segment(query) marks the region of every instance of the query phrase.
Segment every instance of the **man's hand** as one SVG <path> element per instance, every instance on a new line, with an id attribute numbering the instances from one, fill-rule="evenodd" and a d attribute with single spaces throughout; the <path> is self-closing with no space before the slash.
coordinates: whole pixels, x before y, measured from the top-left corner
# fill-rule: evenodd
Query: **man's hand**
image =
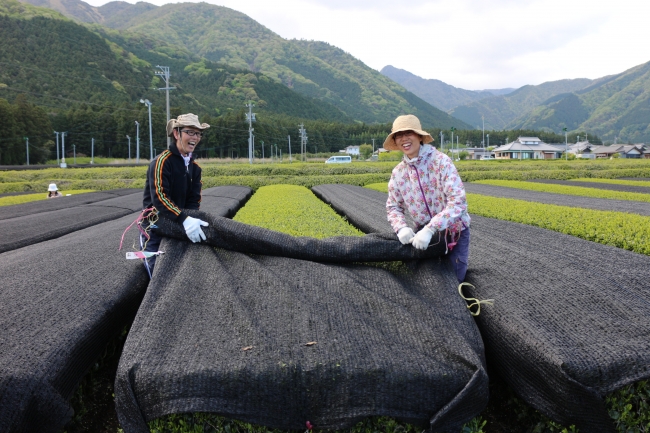
<path id="1" fill-rule="evenodd" d="M 201 239 L 206 241 L 206 237 L 204 233 L 201 228 L 202 226 L 206 227 L 209 225 L 208 222 L 203 221 L 199 219 L 193 218 L 188 216 L 183 223 L 186 233 L 188 237 L 193 243 L 200 242 Z"/>
<path id="2" fill-rule="evenodd" d="M 403 227 L 398 231 L 397 235 L 401 243 L 404 245 L 411 243 L 415 235 L 415 234 L 411 228 L 407 227 Z"/>
<path id="3" fill-rule="evenodd" d="M 434 233 L 432 230 L 425 226 L 417 233 L 411 242 L 414 248 L 421 250 L 426 250 L 428 247 L 432 237 Z"/>

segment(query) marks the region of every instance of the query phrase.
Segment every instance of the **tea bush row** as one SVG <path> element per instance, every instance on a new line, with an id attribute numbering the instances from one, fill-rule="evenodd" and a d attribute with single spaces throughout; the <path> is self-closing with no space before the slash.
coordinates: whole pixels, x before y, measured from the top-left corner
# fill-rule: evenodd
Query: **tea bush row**
<path id="1" fill-rule="evenodd" d="M 562 185 L 539 183 L 520 181 L 494 180 L 482 180 L 475 183 L 527 190 L 577 196 L 600 198 L 646 202 L 650 202 L 650 194 L 617 191 L 593 188 L 568 185 Z"/>
<path id="2" fill-rule="evenodd" d="M 621 185 L 638 186 L 646 187 L 650 187 L 650 181 L 634 180 L 612 179 L 588 178 L 577 178 L 571 180 L 575 181 L 586 182 L 601 183 L 605 183 Z"/>
<path id="3" fill-rule="evenodd" d="M 492 197 L 467 193 L 470 213 L 487 217 L 535 226 L 567 234 L 591 241 L 613 246 L 646 255 L 650 255 L 650 217 L 619 212 L 594 210 L 530 202 L 519 200 Z"/>
<path id="4" fill-rule="evenodd" d="M 308 189 L 303 186 L 291 185 L 271 185 L 259 188 L 245 206 L 236 213 L 234 220 L 296 236 L 308 236 L 318 238 L 322 238 L 334 236 L 362 236 L 362 232 L 345 222 L 332 208 L 320 200 Z"/>

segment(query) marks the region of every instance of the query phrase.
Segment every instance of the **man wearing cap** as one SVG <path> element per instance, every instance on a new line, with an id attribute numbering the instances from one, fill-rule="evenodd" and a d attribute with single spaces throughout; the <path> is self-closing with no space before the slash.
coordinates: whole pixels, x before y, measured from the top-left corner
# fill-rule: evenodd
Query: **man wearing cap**
<path id="1" fill-rule="evenodd" d="M 469 253 L 470 229 L 470 217 L 467 211 L 467 205 L 464 187 L 456 168 L 449 157 L 428 144 L 433 141 L 432 136 L 422 129 L 419 119 L 414 114 L 397 117 L 383 147 L 388 150 L 398 150 L 404 153 L 402 161 L 393 169 L 388 187 L 387 212 L 389 221 L 402 244 L 412 244 L 415 249 L 426 250 L 436 233 L 435 242 L 445 242 L 459 282 L 463 281 L 466 273 Z M 405 216 L 406 211 L 416 225 L 417 234 L 408 226 Z"/>
<path id="2" fill-rule="evenodd" d="M 155 212 L 159 218 L 166 218 L 182 224 L 189 239 L 193 242 L 199 242 L 206 239 L 201 227 L 208 226 L 207 222 L 188 216 L 183 209 L 200 209 L 202 183 L 201 178 L 201 167 L 194 161 L 193 152 L 200 141 L 204 130 L 211 126 L 207 124 L 199 122 L 198 116 L 189 112 L 167 122 L 166 132 L 168 136 L 173 138 L 170 147 L 155 158 L 149 165 L 144 191 L 143 205 L 145 209 L 155 208 Z M 161 238 L 155 231 L 154 223 L 145 223 L 143 228 L 150 236 L 149 240 L 141 234 L 141 242 L 144 251 L 157 252 Z M 156 256 L 144 260 L 150 276 L 152 275 Z"/>

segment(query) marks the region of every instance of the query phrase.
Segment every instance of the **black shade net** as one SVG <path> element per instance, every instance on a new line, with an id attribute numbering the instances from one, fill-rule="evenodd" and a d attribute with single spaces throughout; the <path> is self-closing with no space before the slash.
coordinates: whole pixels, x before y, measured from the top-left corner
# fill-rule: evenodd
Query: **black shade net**
<path id="1" fill-rule="evenodd" d="M 610 183 L 595 182 L 583 181 L 551 179 L 537 179 L 529 181 L 532 182 L 561 185 L 568 186 L 573 186 L 589 188 L 601 189 L 624 192 L 639 193 L 650 194 L 650 187 L 646 186 L 629 185 Z M 643 179 L 632 179 L 635 180 L 645 180 Z"/>
<path id="2" fill-rule="evenodd" d="M 100 356 L 107 343 L 132 321 L 148 283 L 147 273 L 139 260 L 126 261 L 125 251 L 138 249 L 137 230 L 129 231 L 124 239 L 124 251 L 118 251 L 122 233 L 139 215 L 131 210 L 127 216 L 80 230 L 55 239 L 0 254 L 0 431 L 9 433 L 58 432 L 73 414 L 68 402 L 85 373 Z M 246 187 L 218 187 L 215 196 L 204 197 L 204 205 L 220 215 L 233 214 L 233 199 L 251 196 L 251 189 Z M 97 212 L 106 213 L 112 207 L 140 210 L 142 203 L 142 192 L 130 196 L 114 196 L 92 205 L 79 206 L 73 210 L 95 206 Z M 75 220 L 74 214 L 66 214 L 69 219 Z"/>
<path id="3" fill-rule="evenodd" d="M 83 375 L 100 356 L 109 340 L 118 334 L 133 318 L 146 287 L 148 278 L 143 266 L 139 261 L 126 261 L 124 253 L 117 250 L 122 232 L 138 215 L 133 213 L 126 217 L 69 234 L 60 238 L 0 254 L 0 432 L 58 432 L 73 414 L 68 402 Z"/>
<path id="4" fill-rule="evenodd" d="M 346 428 L 369 416 L 388 416 L 439 431 L 459 432 L 461 426 L 483 410 L 487 402 L 488 384 L 480 335 L 463 299 L 458 296 L 456 274 L 444 258 L 444 245 L 427 253 L 414 253 L 412 248 L 402 246 L 393 233 L 375 233 L 360 237 L 336 237 L 322 240 L 294 237 L 190 210 L 190 215 L 207 220 L 207 243 L 193 244 L 185 241 L 181 226 L 160 220 L 160 231 L 165 235 L 151 283 L 124 346 L 115 384 L 116 404 L 120 423 L 126 433 L 148 432 L 147 422 L 169 413 L 208 412 L 281 429 L 303 430 L 307 420 L 318 429 Z M 368 256 L 383 263 L 369 264 Z M 404 263 L 388 261 L 410 259 Z"/>
<path id="5" fill-rule="evenodd" d="M 524 190 L 521 189 L 473 183 L 465 183 L 466 192 L 495 197 L 521 200 L 533 202 L 564 206 L 606 211 L 624 212 L 648 216 L 650 216 L 650 202 L 646 202 L 587 197 L 569 195 L 563 194 Z"/>
<path id="6" fill-rule="evenodd" d="M 129 195 L 114 196 L 104 195 L 108 198 L 90 203 L 50 211 L 44 210 L 13 218 L 0 219 L 0 232 L 4 234 L 0 240 L 0 253 L 56 238 L 67 234 L 130 214 L 142 208 L 142 193 L 130 188 Z M 59 200 L 64 201 L 70 199 L 70 196 L 57 199 L 51 199 L 46 202 Z M 17 208 L 22 205 L 14 205 L 6 208 Z"/>
<path id="7" fill-rule="evenodd" d="M 133 194 L 137 192 L 142 193 L 140 190 L 134 189 L 124 188 L 114 190 L 86 193 L 36 201 L 14 205 L 0 207 L 0 220 L 21 217 L 21 216 L 37 214 L 59 210 L 74 207 L 118 197 Z M 43 198 L 47 195 L 47 191 L 43 191 Z"/>
<path id="8" fill-rule="evenodd" d="M 650 322 L 647 318 L 650 305 L 650 257 L 539 228 L 472 215 L 472 236 L 469 265 L 466 280 L 476 286 L 465 290 L 466 294 L 482 299 L 495 299 L 494 305 L 483 307 L 477 319 L 485 343 L 488 364 L 492 365 L 522 399 L 552 419 L 565 425 L 575 424 L 583 432 L 611 432 L 614 428 L 605 408 L 603 396 L 628 384 L 650 377 Z M 388 197 L 369 190 L 366 195 L 377 200 L 375 208 L 364 202 L 364 209 L 371 209 L 365 216 L 357 209 L 350 213 L 341 205 L 339 211 L 350 216 L 350 221 L 356 225 L 352 217 L 362 219 L 364 224 L 383 224 L 384 215 L 375 212 Z M 364 194 L 364 188 L 349 186 L 339 192 L 343 196 L 346 190 L 355 189 L 360 196 Z M 334 197 L 336 186 L 327 185 L 329 191 Z"/>

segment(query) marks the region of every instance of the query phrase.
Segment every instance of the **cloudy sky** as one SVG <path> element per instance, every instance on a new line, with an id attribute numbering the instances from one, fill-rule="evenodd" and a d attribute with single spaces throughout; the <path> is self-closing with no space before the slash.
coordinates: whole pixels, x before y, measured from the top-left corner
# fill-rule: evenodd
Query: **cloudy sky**
<path id="1" fill-rule="evenodd" d="M 634 66 L 650 61 L 650 0 L 467 0 L 412 0 L 408 1 L 382 0 L 205 0 L 209 3 L 225 6 L 245 13 L 282 37 L 324 41 L 343 49 L 378 71 L 389 64 L 428 79 L 438 79 L 454 86 L 472 90 L 514 87 L 567 78 L 596 78 L 621 72 Z M 165 0 L 146 0 L 158 5 L 170 2 Z M 107 1 L 91 0 L 91 4 L 98 6 Z"/>

